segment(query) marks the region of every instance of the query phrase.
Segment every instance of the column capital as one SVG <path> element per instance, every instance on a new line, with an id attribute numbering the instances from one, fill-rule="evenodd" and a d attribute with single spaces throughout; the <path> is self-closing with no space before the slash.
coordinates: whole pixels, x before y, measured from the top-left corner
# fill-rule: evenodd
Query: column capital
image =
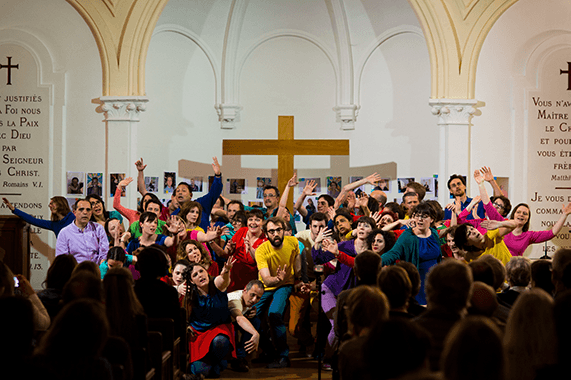
<path id="1" fill-rule="evenodd" d="M 101 101 L 101 109 L 105 112 L 106 120 L 109 121 L 123 121 L 136 122 L 140 121 L 139 116 L 140 113 L 146 111 L 146 103 L 150 100 L 146 97 L 140 96 L 103 96 L 98 99 Z"/>
<path id="2" fill-rule="evenodd" d="M 469 126 L 471 117 L 477 110 L 474 106 L 478 103 L 476 99 L 429 99 L 429 104 L 432 108 L 431 113 L 439 117 L 438 125 L 464 125 Z"/>
<path id="3" fill-rule="evenodd" d="M 223 129 L 231 129 L 235 128 L 235 122 L 239 121 L 239 114 L 243 107 L 238 104 L 216 104 L 215 108 L 218 115 L 222 130 Z"/>
<path id="4" fill-rule="evenodd" d="M 360 106 L 353 104 L 343 104 L 334 107 L 333 109 L 336 114 L 336 118 L 337 122 L 341 123 L 341 129 L 346 130 L 355 130 L 355 123 L 359 112 Z"/>

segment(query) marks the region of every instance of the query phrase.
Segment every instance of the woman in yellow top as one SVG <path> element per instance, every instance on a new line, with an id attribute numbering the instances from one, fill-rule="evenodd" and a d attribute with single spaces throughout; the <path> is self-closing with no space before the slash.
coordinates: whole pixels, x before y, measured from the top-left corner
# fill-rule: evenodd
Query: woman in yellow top
<path id="1" fill-rule="evenodd" d="M 516 222 L 513 220 L 500 221 L 486 220 L 481 222 L 480 226 L 488 230 L 485 234 L 481 234 L 477 229 L 468 223 L 459 225 L 456 229 L 454 235 L 454 240 L 457 247 L 462 250 L 466 251 L 465 260 L 469 262 L 476 259 L 485 254 L 490 254 L 500 260 L 504 265 L 509 262 L 512 256 L 502 238 L 516 228 Z"/>

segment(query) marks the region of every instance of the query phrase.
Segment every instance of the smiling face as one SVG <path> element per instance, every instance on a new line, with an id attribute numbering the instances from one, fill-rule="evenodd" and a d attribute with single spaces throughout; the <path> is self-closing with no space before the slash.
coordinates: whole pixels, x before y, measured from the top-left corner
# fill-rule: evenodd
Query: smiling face
<path id="1" fill-rule="evenodd" d="M 196 208 L 192 208 L 188 213 L 186 217 L 187 221 L 191 223 L 192 224 L 196 224 L 197 221 L 199 216 L 200 211 L 198 207 L 194 207 Z"/>
<path id="2" fill-rule="evenodd" d="M 351 232 L 351 222 L 344 216 L 340 215 L 335 218 L 335 225 L 337 229 L 341 235 L 346 235 L 350 230 Z"/>
<path id="3" fill-rule="evenodd" d="M 242 296 L 244 303 L 246 307 L 251 307 L 255 305 L 261 298 L 265 290 L 257 285 L 253 285 L 250 290 L 248 290 L 244 289 Z"/>
<path id="4" fill-rule="evenodd" d="M 174 285 L 178 285 L 182 284 L 184 280 L 183 277 L 184 270 L 187 268 L 185 265 L 179 264 L 175 266 L 175 267 L 172 274 L 172 278 Z"/>
<path id="5" fill-rule="evenodd" d="M 200 249 L 194 244 L 191 243 L 186 245 L 185 249 L 187 257 L 188 260 L 192 263 L 198 263 L 200 262 L 202 257 Z"/>
<path id="6" fill-rule="evenodd" d="M 369 223 L 363 222 L 359 222 L 357 228 L 357 238 L 363 240 L 365 240 L 373 229 L 371 225 Z"/>
<path id="7" fill-rule="evenodd" d="M 518 226 L 518 227 L 522 227 L 528 222 L 530 215 L 530 211 L 526 206 L 520 205 L 513 213 L 513 217 Z"/>
<path id="8" fill-rule="evenodd" d="M 191 282 L 197 286 L 198 287 L 203 288 L 208 285 L 209 281 L 208 273 L 207 272 L 203 267 L 199 265 L 195 265 L 192 270 L 191 275 Z"/>
<path id="9" fill-rule="evenodd" d="M 371 247 L 373 252 L 379 254 L 384 251 L 385 245 L 385 240 L 383 235 L 381 234 L 377 234 L 374 239 Z"/>
<path id="10" fill-rule="evenodd" d="M 247 224 L 250 233 L 256 235 L 261 231 L 261 227 L 263 222 L 260 218 L 256 216 L 251 216 L 253 217 L 248 218 Z"/>

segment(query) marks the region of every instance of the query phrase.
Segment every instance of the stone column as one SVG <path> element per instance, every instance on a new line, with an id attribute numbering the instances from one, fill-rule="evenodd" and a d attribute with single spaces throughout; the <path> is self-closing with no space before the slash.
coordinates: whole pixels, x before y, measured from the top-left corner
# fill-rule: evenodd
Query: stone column
<path id="1" fill-rule="evenodd" d="M 100 98 L 101 104 L 101 108 L 105 114 L 106 130 L 106 156 L 104 177 L 106 200 L 106 207 L 108 211 L 113 209 L 109 191 L 110 187 L 109 180 L 109 173 L 125 173 L 127 177 L 133 177 L 134 181 L 127 189 L 126 197 L 122 201 L 122 205 L 128 208 L 136 209 L 137 189 L 136 182 L 138 173 L 134 165 L 138 158 L 136 146 L 137 140 L 137 135 L 136 124 L 140 121 L 139 117 L 140 113 L 146 110 L 147 97 L 137 96 L 105 96 Z"/>
<path id="2" fill-rule="evenodd" d="M 439 156 L 439 194 L 438 199 L 442 206 L 450 203 L 449 192 L 447 186 L 447 182 L 451 174 L 467 175 L 467 185 L 469 188 L 471 175 L 470 156 L 471 145 L 470 136 L 470 121 L 472 116 L 476 110 L 474 106 L 478 101 L 474 99 L 430 99 L 429 104 L 432 108 L 432 113 L 438 117 L 439 133 L 440 137 Z"/>

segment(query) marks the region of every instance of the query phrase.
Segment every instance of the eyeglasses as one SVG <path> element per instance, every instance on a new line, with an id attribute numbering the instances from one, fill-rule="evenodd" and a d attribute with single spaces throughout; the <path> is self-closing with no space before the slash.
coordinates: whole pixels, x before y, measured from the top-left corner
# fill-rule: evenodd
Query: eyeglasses
<path id="1" fill-rule="evenodd" d="M 426 219 L 430 217 L 430 215 L 428 214 L 415 214 L 414 213 L 413 218 L 420 219 Z"/>
<path id="2" fill-rule="evenodd" d="M 268 235 L 273 235 L 282 233 L 285 230 L 282 228 L 279 228 L 275 229 L 267 230 Z"/>
<path id="3" fill-rule="evenodd" d="M 493 205 L 494 207 L 503 209 L 506 208 L 502 205 L 497 203 L 493 203 Z"/>

